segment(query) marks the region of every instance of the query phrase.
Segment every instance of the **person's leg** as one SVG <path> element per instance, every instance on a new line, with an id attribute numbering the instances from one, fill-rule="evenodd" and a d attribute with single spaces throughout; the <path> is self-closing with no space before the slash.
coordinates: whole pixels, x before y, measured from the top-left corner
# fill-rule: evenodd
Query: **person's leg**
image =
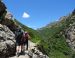
<path id="1" fill-rule="evenodd" d="M 19 52 L 19 46 L 16 46 L 16 52 Z"/>
<path id="2" fill-rule="evenodd" d="M 25 51 L 24 50 L 24 42 L 21 42 L 21 52 Z"/>
<path id="3" fill-rule="evenodd" d="M 24 44 L 22 44 L 21 47 L 21 51 L 24 51 Z"/>
<path id="4" fill-rule="evenodd" d="M 23 43 L 21 46 L 21 54 L 25 54 L 25 47 Z"/>
<path id="5" fill-rule="evenodd" d="M 17 41 L 16 44 L 16 53 L 19 52 L 19 45 Z"/>
<path id="6" fill-rule="evenodd" d="M 28 50 L 28 40 L 26 40 L 26 50 Z"/>
<path id="7" fill-rule="evenodd" d="M 21 46 L 18 42 L 16 45 L 16 56 L 18 57 L 20 54 L 21 50 Z"/>
<path id="8" fill-rule="evenodd" d="M 18 58 L 19 54 L 19 46 L 16 46 L 16 55 Z"/>
<path id="9" fill-rule="evenodd" d="M 21 53 L 21 44 L 19 47 L 19 53 Z"/>

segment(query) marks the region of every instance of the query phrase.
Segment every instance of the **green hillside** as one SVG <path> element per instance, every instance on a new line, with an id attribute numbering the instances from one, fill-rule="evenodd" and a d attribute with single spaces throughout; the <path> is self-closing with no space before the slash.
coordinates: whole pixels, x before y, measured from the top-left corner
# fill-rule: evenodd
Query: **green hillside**
<path id="1" fill-rule="evenodd" d="M 71 49 L 66 42 L 65 31 L 66 29 L 70 27 L 71 24 L 75 23 L 75 10 L 72 12 L 73 13 L 67 16 L 62 17 L 60 20 L 51 24 L 48 24 L 47 26 L 40 29 L 38 31 L 41 35 L 43 38 L 39 46 L 39 48 L 42 52 L 46 54 L 51 58 L 73 58 L 74 55 L 71 53 L 73 53 Z"/>

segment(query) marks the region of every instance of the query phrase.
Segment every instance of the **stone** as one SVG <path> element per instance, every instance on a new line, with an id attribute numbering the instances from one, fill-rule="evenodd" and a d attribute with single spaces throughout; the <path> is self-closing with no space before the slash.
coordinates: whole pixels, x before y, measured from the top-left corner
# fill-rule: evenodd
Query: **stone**
<path id="1" fill-rule="evenodd" d="M 15 35 L 7 26 L 0 24 L 1 27 L 2 25 L 1 29 L 2 28 L 0 31 L 0 57 L 5 58 L 3 57 L 7 57 L 14 54 L 15 52 Z"/>

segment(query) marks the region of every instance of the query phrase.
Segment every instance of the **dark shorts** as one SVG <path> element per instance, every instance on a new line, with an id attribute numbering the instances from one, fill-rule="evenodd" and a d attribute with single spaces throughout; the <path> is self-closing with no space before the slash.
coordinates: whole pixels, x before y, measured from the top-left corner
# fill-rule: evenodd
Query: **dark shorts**
<path id="1" fill-rule="evenodd" d="M 20 41 L 21 42 L 16 42 L 16 45 L 19 46 L 24 44 L 24 43 Z"/>
<path id="2" fill-rule="evenodd" d="M 17 46 L 24 45 L 28 44 L 28 38 L 27 40 L 23 41 L 25 40 L 21 41 L 16 40 L 16 44 Z"/>
<path id="3" fill-rule="evenodd" d="M 28 44 L 28 40 L 27 39 L 24 43 L 24 45 Z"/>
<path id="4" fill-rule="evenodd" d="M 18 42 L 16 42 L 16 46 L 20 46 L 21 44 Z"/>

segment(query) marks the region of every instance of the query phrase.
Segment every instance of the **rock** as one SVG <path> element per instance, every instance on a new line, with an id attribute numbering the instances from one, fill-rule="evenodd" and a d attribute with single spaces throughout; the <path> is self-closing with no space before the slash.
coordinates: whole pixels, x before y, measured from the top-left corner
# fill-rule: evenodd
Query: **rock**
<path id="1" fill-rule="evenodd" d="M 13 17 L 13 15 L 9 12 L 7 12 L 5 16 L 5 19 L 12 19 Z"/>
<path id="2" fill-rule="evenodd" d="M 38 58 L 38 56 L 37 55 L 33 53 L 33 54 L 32 58 Z"/>
<path id="3" fill-rule="evenodd" d="M 15 35 L 14 34 L 7 26 L 0 24 L 0 57 L 2 58 L 6 58 L 6 57 L 14 54 L 15 52 Z"/>
<path id="4" fill-rule="evenodd" d="M 5 55 L 7 47 L 5 42 L 1 42 L 0 45 L 0 52 L 3 52 Z"/>
<path id="5" fill-rule="evenodd" d="M 68 29 L 67 28 L 65 33 L 66 35 L 66 39 L 67 37 L 66 41 L 72 49 L 73 50 L 75 51 L 75 23 L 71 24 L 71 25 Z"/>

